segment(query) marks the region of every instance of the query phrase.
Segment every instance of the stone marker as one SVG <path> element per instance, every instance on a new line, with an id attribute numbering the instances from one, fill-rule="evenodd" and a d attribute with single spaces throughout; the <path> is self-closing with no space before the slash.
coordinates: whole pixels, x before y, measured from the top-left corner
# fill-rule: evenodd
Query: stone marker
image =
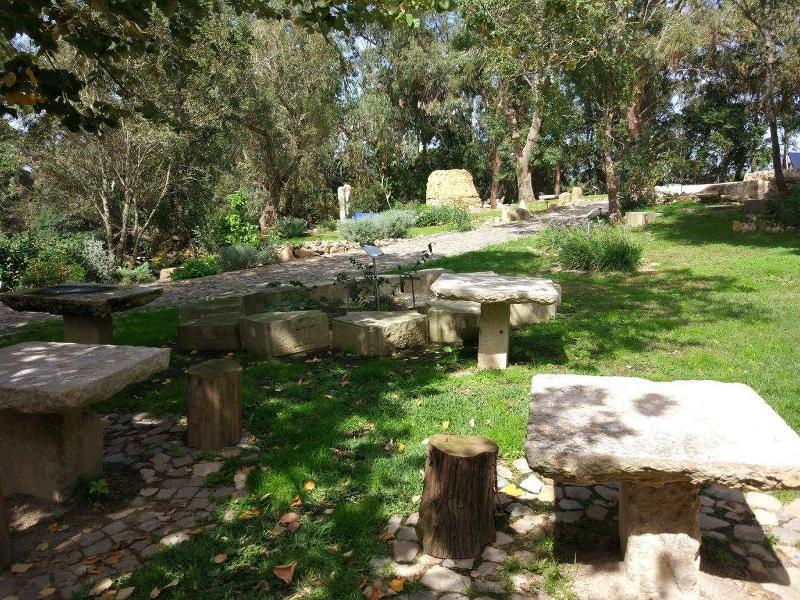
<path id="1" fill-rule="evenodd" d="M 2 571 L 11 564 L 11 549 L 10 536 L 8 528 L 8 523 L 4 498 L 4 493 L 2 487 L 2 481 L 0 481 L 0 571 Z"/>
<path id="2" fill-rule="evenodd" d="M 462 344 L 466 341 L 478 339 L 481 306 L 478 302 L 447 300 L 434 300 L 429 303 L 427 313 L 430 340 L 435 343 L 448 344 Z"/>
<path id="3" fill-rule="evenodd" d="M 357 311 L 332 319 L 332 341 L 333 347 L 358 353 L 367 356 L 387 356 L 395 350 L 424 345 L 428 340 L 427 317 L 415 311 L 389 312 L 366 311 Z"/>
<path id="4" fill-rule="evenodd" d="M 481 303 L 481 313 L 479 327 L 478 369 L 503 369 L 507 368 L 510 330 L 510 304 L 531 303 L 546 305 L 558 303 L 561 294 L 551 280 L 506 276 L 502 276 L 489 272 L 482 273 L 442 274 L 431 287 L 431 292 L 441 299 L 474 301 Z"/>
<path id="5" fill-rule="evenodd" d="M 719 484 L 733 488 L 772 489 L 800 487 L 800 437 L 750 388 L 742 384 L 699 381 L 654 382 L 635 378 L 568 375 L 538 375 L 533 378 L 526 455 L 531 468 L 538 473 L 564 483 L 585 485 L 620 480 L 619 530 L 625 558 L 625 572 L 639 598 L 698 598 L 700 530 L 699 523 L 699 488 L 705 484 Z"/>
<path id="6" fill-rule="evenodd" d="M 113 330 L 112 313 L 144 305 L 152 301 L 162 294 L 162 288 L 135 286 L 121 286 L 87 283 L 68 283 L 45 288 L 32 289 L 0 294 L 0 301 L 14 310 L 44 312 L 63 315 L 64 329 L 64 340 L 68 342 L 90 344 L 111 344 Z"/>
<path id="7" fill-rule="evenodd" d="M 107 399 L 128 385 L 145 379 L 168 367 L 169 349 L 122 346 L 106 346 L 45 342 L 27 342 L 0 349 L 0 475 L 6 494 L 25 493 L 50 500 L 62 501 L 68 494 L 78 478 L 94 479 L 102 473 L 103 438 L 100 418 L 85 407 Z"/>
<path id="8" fill-rule="evenodd" d="M 480 209 L 482 203 L 474 183 L 472 176 L 469 171 L 462 169 L 453 169 L 449 170 L 435 170 L 429 176 L 426 188 L 426 205 L 443 205 L 456 206 L 469 209 Z"/>
<path id="9" fill-rule="evenodd" d="M 571 201 L 575 201 L 580 200 L 583 198 L 583 189 L 580 187 L 576 186 L 570 189 L 570 191 Z"/>
<path id="10" fill-rule="evenodd" d="M 629 212 L 626 212 L 624 216 L 626 224 L 630 227 L 642 227 L 648 225 L 661 215 L 660 213 L 647 211 L 633 211 Z"/>
<path id="11" fill-rule="evenodd" d="M 179 324 L 178 329 L 180 350 L 215 351 L 237 351 L 240 347 L 239 324 L 241 313 L 221 313 L 198 318 L 188 322 Z"/>
<path id="12" fill-rule="evenodd" d="M 339 207 L 339 220 L 344 222 L 348 218 L 350 210 L 350 199 L 352 188 L 350 185 L 345 183 L 337 189 L 337 196 Z"/>
<path id="13" fill-rule="evenodd" d="M 494 512 L 497 482 L 496 475 L 498 446 L 490 440 L 481 437 L 438 434 L 429 438 L 424 487 L 416 530 L 417 536 L 425 553 L 438 558 L 462 559 L 478 556 L 487 544 L 495 542 Z"/>
<path id="14" fill-rule="evenodd" d="M 310 351 L 327 347 L 329 346 L 329 324 L 327 315 L 321 311 L 312 310 L 308 311 L 298 311 L 263 313 L 242 318 L 239 325 L 242 347 L 249 352 L 274 357 Z"/>
<path id="15" fill-rule="evenodd" d="M 188 368 L 187 413 L 188 445 L 194 448 L 206 450 L 223 448 L 237 444 L 242 436 L 241 417 L 241 379 L 242 367 L 235 361 L 224 359 L 204 361 Z"/>

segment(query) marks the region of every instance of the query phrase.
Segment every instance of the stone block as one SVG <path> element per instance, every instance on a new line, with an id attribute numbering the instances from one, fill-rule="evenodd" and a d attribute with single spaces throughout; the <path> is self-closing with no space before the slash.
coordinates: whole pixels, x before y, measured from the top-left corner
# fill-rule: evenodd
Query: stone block
<path id="1" fill-rule="evenodd" d="M 525 208 L 519 207 L 516 208 L 512 207 L 506 207 L 502 209 L 501 217 L 501 221 L 505 223 L 524 221 L 530 219 L 532 215 L 530 211 Z"/>
<path id="2" fill-rule="evenodd" d="M 198 319 L 214 315 L 227 314 L 245 314 L 245 309 L 243 296 L 239 295 L 230 295 L 205 299 L 201 301 L 186 304 L 180 306 L 179 311 L 180 323 L 184 323 Z"/>
<path id="3" fill-rule="evenodd" d="M 660 213 L 645 211 L 631 211 L 624 214 L 626 224 L 630 227 L 640 227 L 648 225 L 654 221 L 657 217 L 661 216 Z"/>
<path id="4" fill-rule="evenodd" d="M 48 500 L 60 502 L 69 496 L 78 479 L 96 479 L 102 475 L 103 442 L 101 421 L 98 415 L 81 409 L 76 409 L 56 414 L 30 414 L 0 410 L 0 477 L 6 494 L 23 493 Z"/>
<path id="5" fill-rule="evenodd" d="M 351 301 L 349 286 L 345 283 L 332 283 L 315 286 L 309 290 L 309 294 L 310 298 L 324 305 L 343 306 L 348 306 Z"/>
<path id="6" fill-rule="evenodd" d="M 460 345 L 469 340 L 476 340 L 478 336 L 481 307 L 478 302 L 462 301 L 434 300 L 429 304 L 427 313 L 428 319 L 429 336 L 431 341 L 436 343 Z"/>
<path id="7" fill-rule="evenodd" d="M 225 313 L 201 317 L 185 323 L 178 325 L 179 343 L 182 350 L 214 351 L 235 351 L 240 348 L 239 321 L 241 317 L 240 313 Z"/>
<path id="8" fill-rule="evenodd" d="M 367 356 L 387 356 L 395 350 L 424 345 L 428 339 L 427 317 L 415 311 L 391 312 L 359 311 L 349 313 L 341 317 L 337 317 L 332 320 L 332 341 L 335 348 L 355 352 Z"/>
<path id="9" fill-rule="evenodd" d="M 113 321 L 111 315 L 99 316 L 92 316 L 65 314 L 63 318 L 63 333 L 65 342 L 85 344 L 112 344 L 113 332 Z"/>
<path id="10" fill-rule="evenodd" d="M 273 357 L 315 350 L 329 346 L 329 325 L 327 315 L 320 310 L 263 313 L 242 318 L 239 323 L 242 347 L 250 352 Z"/>
<path id="11" fill-rule="evenodd" d="M 426 189 L 426 205 L 444 205 L 457 206 L 469 209 L 480 209 L 482 203 L 470 172 L 463 169 L 452 169 L 448 170 L 436 170 L 431 173 L 428 179 Z"/>
<path id="12" fill-rule="evenodd" d="M 510 316 L 512 329 L 538 323 L 555 317 L 557 310 L 557 303 L 546 304 L 526 303 L 520 304 L 512 304 L 510 308 Z"/>
<path id="13" fill-rule="evenodd" d="M 583 189 L 580 187 L 575 187 L 571 188 L 570 192 L 571 198 L 572 201 L 581 200 L 583 197 Z"/>

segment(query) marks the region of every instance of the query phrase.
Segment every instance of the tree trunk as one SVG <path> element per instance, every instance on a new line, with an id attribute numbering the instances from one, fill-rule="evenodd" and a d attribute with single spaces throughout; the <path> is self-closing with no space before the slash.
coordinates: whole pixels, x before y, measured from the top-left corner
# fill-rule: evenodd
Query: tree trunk
<path id="1" fill-rule="evenodd" d="M 436 557 L 457 559 L 478 556 L 485 546 L 495 541 L 494 513 L 496 493 L 496 475 L 497 445 L 489 439 L 473 436 L 461 436 L 437 434 L 430 438 L 428 456 L 425 471 L 425 482 L 416 531 L 424 552 Z"/>
<path id="2" fill-rule="evenodd" d="M 615 170 L 615 165 L 609 148 L 604 149 L 604 160 L 607 192 L 608 196 L 608 205 L 609 215 L 612 221 L 617 220 L 621 218 L 621 210 L 619 200 L 619 186 Z"/>
<path id="3" fill-rule="evenodd" d="M 188 422 L 188 443 L 190 447 L 206 450 L 223 448 L 237 444 L 241 438 L 241 379 L 242 367 L 233 360 L 220 359 L 206 361 L 188 368 L 187 418 Z"/>
<path id="4" fill-rule="evenodd" d="M 267 235 L 268 230 L 275 225 L 277 218 L 277 208 L 272 203 L 271 198 L 269 198 L 262 209 L 261 213 L 258 220 L 260 232 L 263 236 Z"/>
<path id="5" fill-rule="evenodd" d="M 556 164 L 554 168 L 554 178 L 553 185 L 554 195 L 557 197 L 561 194 L 561 175 L 560 164 Z"/>
<path id="6" fill-rule="evenodd" d="M 493 209 L 497 207 L 499 188 L 500 171 L 501 167 L 501 158 L 499 148 L 495 147 L 492 154 L 492 165 L 491 184 L 489 198 L 490 207 Z"/>
<path id="7" fill-rule="evenodd" d="M 767 106 L 767 115 L 769 127 L 775 183 L 779 193 L 787 195 L 788 191 L 782 170 L 780 143 L 778 135 L 777 118 L 775 107 L 775 66 L 777 62 L 777 56 L 772 36 L 768 30 L 765 36 L 765 46 L 767 57 L 766 66 L 765 90 Z"/>
<path id="8" fill-rule="evenodd" d="M 5 503 L 2 488 L 0 486 L 0 572 L 11 565 L 11 550 L 10 539 L 7 522 Z"/>
<path id="9" fill-rule="evenodd" d="M 770 138 L 771 142 L 772 158 L 776 187 L 781 194 L 788 194 L 788 189 L 784 177 L 782 165 L 780 143 L 778 135 L 777 120 L 771 116 L 769 123 Z"/>

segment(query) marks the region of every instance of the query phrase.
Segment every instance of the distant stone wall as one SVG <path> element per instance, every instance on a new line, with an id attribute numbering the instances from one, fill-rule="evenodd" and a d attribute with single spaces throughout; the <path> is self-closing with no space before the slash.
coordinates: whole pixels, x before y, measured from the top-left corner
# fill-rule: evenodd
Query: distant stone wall
<path id="1" fill-rule="evenodd" d="M 744 179 L 745 181 L 756 180 L 774 181 L 774 170 L 763 170 L 761 171 L 756 171 L 745 174 Z M 800 183 L 800 169 L 783 169 L 784 178 L 789 182 L 795 182 Z"/>
<path id="2" fill-rule="evenodd" d="M 449 170 L 437 170 L 432 172 L 428 179 L 426 191 L 426 205 L 444 205 L 457 206 L 469 209 L 481 209 L 481 200 L 474 183 L 471 173 L 463 169 L 453 169 Z"/>

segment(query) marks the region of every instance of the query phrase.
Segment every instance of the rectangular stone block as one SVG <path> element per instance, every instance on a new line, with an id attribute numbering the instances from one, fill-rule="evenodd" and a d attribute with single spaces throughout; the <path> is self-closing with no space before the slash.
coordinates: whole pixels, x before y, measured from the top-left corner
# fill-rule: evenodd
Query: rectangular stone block
<path id="1" fill-rule="evenodd" d="M 309 298 L 313 288 L 307 288 L 299 286 L 281 284 L 277 286 L 266 286 L 261 289 L 255 290 L 248 295 L 250 297 L 247 301 L 247 310 L 246 315 L 273 310 L 286 310 Z"/>
<path id="2" fill-rule="evenodd" d="M 423 345 L 427 342 L 428 336 L 427 317 L 415 311 L 392 312 L 360 311 L 332 319 L 332 340 L 334 348 L 355 352 L 367 356 L 387 356 L 396 350 Z"/>
<path id="3" fill-rule="evenodd" d="M 350 287 L 345 283 L 331 283 L 322 285 L 316 286 L 310 290 L 309 294 L 312 299 L 324 305 L 339 306 L 348 306 L 351 301 Z"/>
<path id="4" fill-rule="evenodd" d="M 85 344 L 100 344 L 107 345 L 113 343 L 113 320 L 110 314 L 102 316 L 92 316 L 65 314 L 63 317 L 63 334 L 65 342 Z"/>
<path id="5" fill-rule="evenodd" d="M 53 501 L 64 501 L 80 478 L 91 480 L 99 478 L 102 474 L 103 443 L 102 426 L 99 416 L 89 411 L 77 409 L 58 414 L 29 414 L 10 411 L 0 411 L 0 480 L 6 494 L 22 493 Z"/>
<path id="6" fill-rule="evenodd" d="M 542 322 L 549 319 L 554 318 L 557 312 L 557 303 L 548 304 L 525 303 L 523 304 L 512 304 L 510 308 L 510 316 L 512 328 L 521 327 Z"/>
<path id="7" fill-rule="evenodd" d="M 428 318 L 429 336 L 432 342 L 447 344 L 461 345 L 466 341 L 478 339 L 479 325 L 481 306 L 478 302 L 461 301 L 433 300 L 428 306 L 427 314 Z"/>
<path id="8" fill-rule="evenodd" d="M 241 317 L 241 313 L 223 313 L 199 318 L 185 323 L 181 323 L 178 327 L 179 343 L 182 350 L 215 351 L 235 351 L 240 348 L 239 321 Z"/>
<path id="9" fill-rule="evenodd" d="M 630 212 L 626 212 L 624 216 L 626 224 L 630 227 L 640 227 L 648 225 L 654 221 L 657 217 L 661 216 L 660 213 L 644 211 L 634 211 Z"/>
<path id="10" fill-rule="evenodd" d="M 313 310 L 309 311 L 299 311 L 264 313 L 241 318 L 239 325 L 242 346 L 247 351 L 272 357 L 311 351 L 329 346 L 329 323 L 327 315 L 321 311 Z"/>
<path id="11" fill-rule="evenodd" d="M 239 295 L 233 295 L 213 298 L 209 298 L 205 300 L 191 303 L 180 306 L 179 311 L 180 322 L 184 323 L 209 316 L 224 314 L 245 314 L 245 308 L 243 296 Z"/>

